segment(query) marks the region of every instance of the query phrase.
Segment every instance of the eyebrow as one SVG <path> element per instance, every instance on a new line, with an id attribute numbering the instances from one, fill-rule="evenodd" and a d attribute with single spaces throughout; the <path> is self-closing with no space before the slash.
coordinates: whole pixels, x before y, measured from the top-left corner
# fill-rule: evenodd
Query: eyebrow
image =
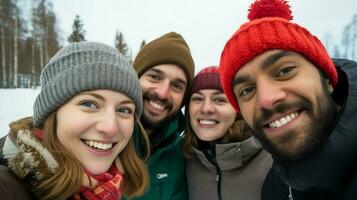
<path id="1" fill-rule="evenodd" d="M 291 55 L 296 55 L 296 54 L 290 51 L 278 51 L 278 52 L 273 54 L 269 56 L 262 62 L 261 66 L 260 66 L 262 70 L 264 70 L 275 63 L 283 57 Z"/>
<path id="2" fill-rule="evenodd" d="M 158 73 L 162 75 L 164 75 L 164 72 L 158 69 L 152 68 L 154 69 L 149 69 L 148 72 L 151 71 Z M 184 80 L 180 78 L 176 78 L 174 81 L 178 81 L 186 86 L 187 84 L 188 83 Z"/>
<path id="3" fill-rule="evenodd" d="M 152 71 L 160 74 L 164 74 L 163 73 L 161 70 L 153 68 L 152 68 L 148 70 L 148 72 Z"/>
<path id="4" fill-rule="evenodd" d="M 135 104 L 133 100 L 125 100 L 119 103 L 123 104 Z"/>
<path id="5" fill-rule="evenodd" d="M 264 59 L 260 67 L 262 70 L 266 70 L 268 67 L 272 65 L 278 61 L 283 57 L 293 55 L 297 55 L 293 52 L 289 51 L 285 51 L 281 50 L 271 55 Z M 232 84 L 233 86 L 234 87 L 239 84 L 250 81 L 250 79 L 251 79 L 249 75 L 245 75 L 241 76 L 237 77 L 239 78 L 234 79 Z"/>
<path id="6" fill-rule="evenodd" d="M 233 85 L 233 89 L 236 85 L 238 85 L 245 82 L 249 82 L 251 79 L 249 75 L 242 75 L 244 76 L 239 76 L 239 77 L 234 79 L 232 85 Z"/>
<path id="7" fill-rule="evenodd" d="M 88 95 L 89 95 L 104 101 L 106 99 L 104 97 L 98 94 L 89 92 L 84 92 L 81 94 Z"/>
<path id="8" fill-rule="evenodd" d="M 89 92 L 84 92 L 81 94 L 85 95 L 89 95 L 99 99 L 103 101 L 105 101 L 105 98 L 102 96 L 98 94 Z M 124 100 L 119 103 L 121 104 L 135 104 L 133 100 L 129 99 L 128 100 Z"/>

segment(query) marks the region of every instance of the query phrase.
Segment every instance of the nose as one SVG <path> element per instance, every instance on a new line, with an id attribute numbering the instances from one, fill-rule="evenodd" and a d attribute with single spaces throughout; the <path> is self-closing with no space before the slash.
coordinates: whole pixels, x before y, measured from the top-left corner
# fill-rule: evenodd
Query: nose
<path id="1" fill-rule="evenodd" d="M 278 102 L 282 101 L 286 98 L 287 94 L 286 93 L 279 84 L 280 83 L 275 83 L 271 81 L 262 81 L 258 83 L 257 84 L 257 105 L 259 108 L 272 109 Z"/>
<path id="2" fill-rule="evenodd" d="M 113 110 L 114 111 L 103 111 L 103 115 L 99 116 L 98 123 L 97 121 L 96 127 L 97 131 L 108 137 L 108 138 L 113 137 L 119 132 L 119 124 L 116 114 L 117 113 Z"/>
<path id="3" fill-rule="evenodd" d="M 170 85 L 169 81 L 166 81 L 166 80 L 162 82 L 163 83 L 159 85 L 155 90 L 156 93 L 160 99 L 166 99 L 168 96 L 169 91 L 170 87 Z"/>
<path id="4" fill-rule="evenodd" d="M 215 112 L 215 108 L 210 99 L 205 99 L 203 102 L 201 109 L 201 112 L 205 114 L 211 114 Z"/>

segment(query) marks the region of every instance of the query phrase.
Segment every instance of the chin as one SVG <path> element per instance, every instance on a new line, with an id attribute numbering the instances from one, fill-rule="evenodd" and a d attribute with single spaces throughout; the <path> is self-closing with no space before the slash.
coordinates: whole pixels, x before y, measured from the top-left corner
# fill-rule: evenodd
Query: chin
<path id="1" fill-rule="evenodd" d="M 99 166 L 98 164 L 96 165 L 95 164 L 91 166 L 97 166 L 95 168 L 91 167 L 85 169 L 90 173 L 94 175 L 98 175 L 104 173 L 108 171 L 110 167 L 110 165 L 106 166 Z"/>

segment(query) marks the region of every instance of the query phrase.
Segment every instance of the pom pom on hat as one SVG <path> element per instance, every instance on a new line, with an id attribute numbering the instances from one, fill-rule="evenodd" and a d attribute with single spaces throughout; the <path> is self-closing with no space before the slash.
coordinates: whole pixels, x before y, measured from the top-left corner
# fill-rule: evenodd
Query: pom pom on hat
<path id="1" fill-rule="evenodd" d="M 289 6 L 287 1 L 283 0 L 258 0 L 251 4 L 251 5 L 249 9 L 248 18 L 250 21 L 266 17 L 280 17 L 288 20 L 292 20 L 293 18 L 292 13 Z"/>
<path id="2" fill-rule="evenodd" d="M 232 84 L 235 76 L 239 69 L 258 55 L 270 50 L 278 49 L 286 51 L 292 51 L 298 53 L 303 56 L 312 63 L 320 70 L 324 73 L 325 77 L 328 78 L 332 86 L 336 86 L 338 79 L 337 71 L 333 63 L 324 46 L 319 39 L 303 27 L 297 24 L 291 22 L 292 18 L 290 7 L 285 0 L 256 0 L 250 7 L 248 17 L 249 21 L 241 25 L 240 27 L 227 42 L 223 50 L 221 55 L 219 72 L 223 89 L 228 99 L 234 108 L 240 113 L 240 109 L 238 103 L 233 91 Z"/>

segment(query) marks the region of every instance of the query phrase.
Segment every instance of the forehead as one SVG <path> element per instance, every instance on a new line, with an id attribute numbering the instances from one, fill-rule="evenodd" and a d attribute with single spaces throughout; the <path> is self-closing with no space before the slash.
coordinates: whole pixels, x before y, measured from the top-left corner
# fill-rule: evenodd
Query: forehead
<path id="1" fill-rule="evenodd" d="M 186 76 L 182 68 L 175 64 L 162 64 L 160 65 L 154 66 L 150 68 L 147 72 L 153 72 L 151 71 L 157 72 L 163 75 L 168 78 L 173 79 L 177 79 L 184 80 L 186 83 L 187 79 Z"/>
<path id="2" fill-rule="evenodd" d="M 223 92 L 223 91 L 215 89 L 204 89 L 200 90 L 197 90 L 199 91 L 192 93 L 194 94 L 198 94 L 206 96 L 217 95 L 225 94 Z"/>
<path id="3" fill-rule="evenodd" d="M 85 96 L 91 96 L 100 99 L 104 101 L 132 101 L 130 97 L 123 93 L 118 91 L 106 89 L 97 89 L 99 90 L 95 90 L 85 91 L 80 93 L 72 98 Z"/>
<path id="4" fill-rule="evenodd" d="M 311 67 L 316 68 L 313 64 L 309 62 L 306 58 L 301 55 L 297 53 L 292 51 L 276 50 L 269 50 L 257 56 L 250 61 L 243 65 L 236 73 L 234 78 L 235 82 L 237 78 L 246 74 L 254 74 L 267 72 L 270 68 L 272 66 L 273 66 L 281 61 L 291 62 L 298 63 L 308 63 L 309 67 L 311 64 Z"/>

